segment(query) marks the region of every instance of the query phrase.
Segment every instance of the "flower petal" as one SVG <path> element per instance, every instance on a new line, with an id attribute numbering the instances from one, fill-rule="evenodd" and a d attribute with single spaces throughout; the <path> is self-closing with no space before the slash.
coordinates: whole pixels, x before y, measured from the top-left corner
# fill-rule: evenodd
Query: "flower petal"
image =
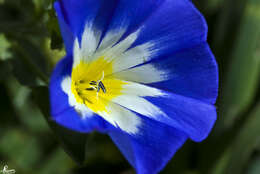
<path id="1" fill-rule="evenodd" d="M 166 93 L 166 95 L 157 97 L 143 97 L 156 106 L 161 109 L 164 114 L 162 115 L 158 115 L 154 118 L 159 121 L 174 127 L 179 130 L 184 132 L 193 140 L 199 142 L 205 139 L 208 135 L 212 129 L 217 118 L 216 109 L 213 105 L 201 102 L 201 101 L 177 95 L 170 93 Z M 164 116 L 167 115 L 167 117 Z"/>
<path id="2" fill-rule="evenodd" d="M 64 77 L 65 77 L 69 74 L 71 74 L 72 60 L 71 56 L 67 56 L 61 60 L 57 63 L 55 68 L 53 71 L 51 76 L 49 88 L 50 92 L 51 112 L 52 115 L 56 115 L 59 113 L 60 113 L 69 108 L 68 102 L 68 98 L 67 96 L 61 88 L 61 83 Z"/>
<path id="3" fill-rule="evenodd" d="M 109 133 L 111 138 L 129 162 L 136 170 L 138 174 L 155 174 L 159 172 L 166 164 L 170 160 L 174 154 L 183 144 L 186 141 L 187 137 L 185 134 L 173 128 L 161 123 L 152 120 L 148 118 L 142 117 L 141 116 L 143 124 L 140 128 L 140 134 L 130 135 L 125 133 L 119 130 L 116 130 Z"/>
<path id="4" fill-rule="evenodd" d="M 206 41 L 207 37 L 207 25 L 203 17 L 197 9 L 193 5 L 189 0 L 165 0 L 162 4 L 143 24 L 139 35 L 136 41 L 133 45 L 133 47 L 146 43 L 152 43 L 153 47 L 152 48 L 154 55 L 154 57 L 159 56 L 167 55 L 186 48 L 189 48 Z"/>
<path id="5" fill-rule="evenodd" d="M 73 44 L 74 40 L 74 37 L 72 32 L 70 28 L 66 22 L 60 6 L 60 3 L 56 2 L 54 3 L 54 7 L 56 11 L 59 24 L 61 32 L 62 37 L 64 42 L 67 53 L 72 53 Z"/>
<path id="6" fill-rule="evenodd" d="M 79 38 L 80 42 L 81 41 L 81 37 L 86 24 L 92 27 L 93 31 L 96 29 L 103 31 L 104 31 L 108 24 L 112 15 L 113 15 L 114 9 L 116 8 L 117 0 L 110 1 L 104 0 L 76 0 L 78 1 L 72 0 L 60 0 L 55 3 L 59 3 L 61 10 L 62 14 L 64 17 L 65 21 L 69 26 L 74 36 Z"/>
<path id="7" fill-rule="evenodd" d="M 141 83 L 157 88 L 175 93 L 181 95 L 204 101 L 205 102 L 213 104 L 215 103 L 218 93 L 218 72 L 216 62 L 213 56 L 207 43 L 202 43 L 191 48 L 184 49 L 180 51 L 164 57 L 160 57 L 151 61 L 129 69 L 123 70 L 113 74 L 116 78 Z"/>
<path id="8" fill-rule="evenodd" d="M 177 129 L 182 132 L 186 133 L 188 137 L 195 141 L 201 141 L 207 137 L 213 126 L 216 120 L 216 110 L 214 106 L 210 104 L 201 101 L 175 94 L 171 93 L 147 86 L 135 83 L 128 82 L 128 85 L 125 85 L 121 95 L 113 99 L 112 101 L 122 106 L 143 116 L 148 117 L 152 119 L 170 126 Z"/>
<path id="9" fill-rule="evenodd" d="M 51 115 L 53 116 L 53 120 L 59 124 L 69 129 L 83 133 L 89 133 L 93 131 L 105 132 L 109 129 L 111 129 L 111 127 L 104 119 L 99 116 L 95 114 L 94 113 L 91 117 L 87 117 L 83 118 L 76 112 L 74 108 L 71 107 L 60 113 L 56 115 Z"/>
<path id="10" fill-rule="evenodd" d="M 144 1 L 127 1 L 121 0 L 111 21 L 107 32 L 101 44 L 101 48 L 120 43 L 131 34 L 138 33 L 138 36 L 132 46 L 136 50 L 132 50 L 132 55 L 139 51 L 140 60 L 136 62 L 136 66 L 144 61 L 148 61 L 155 58 L 173 54 L 173 53 L 183 49 L 192 47 L 206 41 L 207 35 L 207 25 L 203 17 L 190 1 L 186 0 L 174 0 L 152 1 L 148 0 Z M 121 57 L 124 61 L 125 55 Z M 154 9 L 153 12 L 149 10 Z"/>
<path id="11" fill-rule="evenodd" d="M 137 0 L 119 0 L 113 16 L 110 22 L 104 38 L 102 42 L 101 43 L 101 49 L 113 45 L 122 37 L 124 38 L 133 32 L 138 30 L 143 24 L 149 16 L 157 10 L 164 1 L 165 0 L 141 0 L 143 1 Z"/>

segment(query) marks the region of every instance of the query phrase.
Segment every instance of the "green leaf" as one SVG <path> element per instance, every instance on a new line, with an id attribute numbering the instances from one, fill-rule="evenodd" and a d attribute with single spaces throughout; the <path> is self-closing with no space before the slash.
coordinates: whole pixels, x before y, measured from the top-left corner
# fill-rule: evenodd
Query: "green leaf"
<path id="1" fill-rule="evenodd" d="M 58 139 L 61 143 L 64 149 L 72 158 L 74 160 L 80 164 L 83 164 L 85 160 L 85 149 L 88 136 L 87 134 L 84 134 L 73 131 L 65 128 L 59 125 L 55 122 L 52 119 L 50 115 L 49 100 L 49 95 L 48 88 L 46 87 L 35 87 L 37 88 L 33 88 L 33 96 L 35 100 L 45 117 L 49 125 L 54 132 Z"/>
<path id="2" fill-rule="evenodd" d="M 30 130 L 35 133 L 42 133 L 49 129 L 48 128 L 47 124 L 44 122 L 44 118 L 40 116 L 42 116 L 42 114 L 32 101 L 30 97 L 31 91 L 29 88 L 19 84 L 15 78 L 8 78 L 8 82 L 7 80 L 6 83 L 8 91 L 8 95 L 11 99 L 12 104 L 15 110 L 18 114 L 20 118 L 20 122 L 24 124 L 26 128 Z"/>
<path id="3" fill-rule="evenodd" d="M 233 143 L 231 145 L 230 154 L 230 158 L 229 158 L 223 173 L 230 173 L 241 174 L 243 171 L 253 151 L 256 149 L 260 139 L 260 133 L 259 135 L 260 129 L 260 102 L 253 111 L 248 117 L 248 119 L 244 126 L 242 128 L 238 135 L 235 139 Z"/>
<path id="4" fill-rule="evenodd" d="M 28 40 L 21 40 L 21 38 L 15 38 L 17 39 L 17 43 L 13 43 L 12 47 L 13 57 L 14 58 L 9 61 L 12 63 L 13 67 L 13 72 L 15 76 L 22 85 L 29 86 L 38 86 L 42 84 L 38 82 L 40 79 L 43 84 L 48 84 L 48 67 L 46 62 L 45 61 L 45 57 L 39 48 L 30 41 Z"/>
<path id="5" fill-rule="evenodd" d="M 217 10 L 220 6 L 224 4 L 224 2 L 223 4 L 224 0 L 208 0 L 206 4 L 206 8 L 207 12 L 211 13 Z"/>
<path id="6" fill-rule="evenodd" d="M 248 169 L 247 174 L 259 174 L 260 172 L 260 158 L 258 155 L 258 158 L 257 158 L 250 164 Z"/>
<path id="7" fill-rule="evenodd" d="M 63 47 L 63 39 L 62 39 L 57 18 L 56 13 L 53 7 L 48 11 L 48 18 L 47 27 L 49 32 L 51 36 L 51 49 L 62 49 Z"/>
<path id="8" fill-rule="evenodd" d="M 26 132 L 17 129 L 13 129 L 11 130 L 5 130 L 3 133 L 2 131 L 3 135 L 1 138 L 0 147 L 0 151 L 1 153 L 6 155 L 10 160 L 14 162 L 20 167 L 25 169 L 33 167 L 38 161 L 42 155 L 40 147 L 35 137 L 34 138 L 29 136 Z"/>
<path id="9" fill-rule="evenodd" d="M 11 70 L 11 66 L 9 62 L 7 61 L 0 61 L 0 82 L 3 81 L 5 81 L 9 74 L 10 74 Z"/>
<path id="10" fill-rule="evenodd" d="M 259 53 L 260 35 L 260 0 L 249 0 L 245 11 L 240 29 L 239 36 L 236 41 L 236 43 L 232 54 L 232 58 L 226 80 L 224 86 L 220 109 L 220 115 L 223 117 L 224 125 L 230 127 L 238 117 L 244 113 L 252 103 L 257 89 L 257 84 L 259 83 L 260 63 Z"/>
<path id="11" fill-rule="evenodd" d="M 218 159 L 216 163 L 215 163 L 211 172 L 213 174 L 222 174 L 224 173 L 226 168 L 227 168 L 228 162 L 229 158 L 230 160 L 231 152 L 231 148 L 230 148 L 226 150 L 220 158 L 221 159 Z"/>
<path id="12" fill-rule="evenodd" d="M 11 58 L 11 54 L 8 49 L 9 49 L 11 45 L 8 40 L 7 40 L 3 34 L 0 34 L 0 60 L 6 60 L 10 58 Z"/>
<path id="13" fill-rule="evenodd" d="M 41 168 L 38 173 L 39 174 L 69 174 L 72 172 L 69 172 L 73 165 L 71 160 L 61 148 L 58 148 L 51 156 L 50 155 L 41 166 Z"/>

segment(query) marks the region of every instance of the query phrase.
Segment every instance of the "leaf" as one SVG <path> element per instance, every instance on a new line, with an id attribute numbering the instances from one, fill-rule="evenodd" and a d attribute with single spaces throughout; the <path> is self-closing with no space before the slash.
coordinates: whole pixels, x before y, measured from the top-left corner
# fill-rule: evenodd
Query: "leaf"
<path id="1" fill-rule="evenodd" d="M 11 65 L 12 63 L 12 68 L 13 74 L 19 82 L 21 84 L 27 86 L 37 86 L 37 76 L 31 71 L 29 66 L 22 61 L 21 59 L 15 58 L 10 61 Z M 17 56 L 22 57 L 22 55 L 18 53 L 17 55 L 17 53 L 13 55 Z"/>
<path id="2" fill-rule="evenodd" d="M 207 5 L 208 10 L 207 8 L 208 11 L 213 11 L 214 10 L 222 4 L 223 4 L 224 0 L 208 0 Z"/>
<path id="3" fill-rule="evenodd" d="M 258 52 L 260 42 L 260 0 L 249 0 L 245 11 L 240 29 L 239 36 L 236 41 L 236 43 L 232 54 L 232 58 L 226 80 L 224 86 L 220 109 L 220 115 L 226 119 L 222 119 L 224 126 L 230 127 L 238 117 L 244 113 L 252 103 L 257 89 L 257 85 L 260 79 L 259 77 L 260 69 L 260 60 Z"/>
<path id="4" fill-rule="evenodd" d="M 38 107 L 35 107 L 35 105 L 32 101 L 30 97 L 31 91 L 29 88 L 24 86 L 17 82 L 18 81 L 14 78 L 7 78 L 9 79 L 5 81 L 8 91 L 7 93 L 11 100 L 13 108 L 17 114 L 20 118 L 20 123 L 21 123 L 29 130 L 37 134 L 42 133 L 44 133 L 47 129 L 48 131 L 48 127 L 42 116 L 42 113 L 40 112 Z"/>
<path id="5" fill-rule="evenodd" d="M 52 119 L 50 115 L 49 100 L 49 95 L 48 88 L 46 87 L 35 87 L 37 88 L 33 88 L 33 96 L 35 101 L 38 105 L 45 117 L 49 125 L 54 132 L 58 139 L 61 143 L 62 144 L 64 149 L 72 158 L 74 160 L 80 164 L 83 164 L 85 160 L 85 148 L 88 137 L 88 135 L 76 132 L 65 128 L 59 125 L 55 122 Z"/>
<path id="6" fill-rule="evenodd" d="M 220 158 L 221 159 L 218 159 L 216 163 L 215 163 L 211 172 L 213 174 L 223 174 L 225 170 L 226 169 L 228 164 L 228 160 L 230 159 L 231 152 L 231 148 L 230 148 L 226 149 L 226 150 Z"/>
<path id="7" fill-rule="evenodd" d="M 39 145 L 35 137 L 31 137 L 27 135 L 29 134 L 25 132 L 17 129 L 13 129 L 11 130 L 7 129 L 3 132 L 3 136 L 1 137 L 0 148 L 1 154 L 2 154 L 6 155 L 9 159 L 13 161 L 20 167 L 26 169 L 26 168 L 30 168 L 36 164 L 40 158 L 42 154 L 41 155 L 41 150 Z"/>
<path id="8" fill-rule="evenodd" d="M 11 67 L 9 62 L 7 61 L 0 61 L 0 82 L 6 80 L 6 77 L 10 74 L 11 70 Z"/>
<path id="9" fill-rule="evenodd" d="M 48 76 L 47 78 L 48 71 L 48 67 L 45 61 L 45 58 L 38 47 L 31 42 L 31 41 L 15 37 L 17 43 L 13 43 L 12 48 L 13 55 L 13 59 L 10 60 L 13 66 L 13 72 L 15 76 L 22 85 L 29 86 L 36 86 L 40 85 L 39 81 L 36 81 L 40 79 L 43 83 L 48 84 Z"/>
<path id="10" fill-rule="evenodd" d="M 223 8 L 221 10 L 219 14 L 218 20 L 215 27 L 214 26 L 215 30 L 213 41 L 213 48 L 216 49 L 217 55 L 217 59 L 220 55 L 226 57 L 229 52 L 229 49 L 232 48 L 234 40 L 237 35 L 237 30 L 239 27 L 241 21 L 241 17 L 244 13 L 244 11 L 246 4 L 248 0 L 240 0 L 238 4 L 236 0 L 227 0 L 222 3 Z M 213 1 L 223 1 L 221 0 L 210 0 Z M 210 1 L 209 4 L 213 4 Z M 232 20 L 235 18 L 237 20 Z"/>
<path id="11" fill-rule="evenodd" d="M 223 173 L 233 173 L 238 174 L 242 173 L 252 153 L 256 148 L 259 142 L 260 138 L 260 133 L 259 135 L 260 129 L 260 102 L 253 111 L 248 117 L 248 119 L 244 126 L 242 128 L 238 135 L 233 142 L 230 147 L 232 147 L 230 150 L 230 156 L 227 163 Z"/>
<path id="12" fill-rule="evenodd" d="M 0 60 L 6 60 L 10 58 L 11 58 L 11 54 L 8 49 L 9 49 L 11 45 L 8 40 L 7 40 L 3 34 L 0 34 Z"/>
<path id="13" fill-rule="evenodd" d="M 56 13 L 53 7 L 52 5 L 52 7 L 48 12 L 48 18 L 47 27 L 49 32 L 51 36 L 51 49 L 62 49 L 63 47 L 63 39 L 62 39 L 57 18 Z"/>
<path id="14" fill-rule="evenodd" d="M 73 167 L 71 159 L 64 153 L 61 148 L 58 148 L 55 152 L 51 154 L 45 162 L 41 164 L 41 168 L 37 174 L 68 174 L 72 172 L 69 172 L 72 167 Z M 58 164 L 62 164 L 62 166 L 60 165 Z"/>
<path id="15" fill-rule="evenodd" d="M 258 155 L 258 159 L 257 157 L 249 166 L 249 170 L 248 168 L 247 174 L 259 174 L 260 172 L 260 158 Z"/>

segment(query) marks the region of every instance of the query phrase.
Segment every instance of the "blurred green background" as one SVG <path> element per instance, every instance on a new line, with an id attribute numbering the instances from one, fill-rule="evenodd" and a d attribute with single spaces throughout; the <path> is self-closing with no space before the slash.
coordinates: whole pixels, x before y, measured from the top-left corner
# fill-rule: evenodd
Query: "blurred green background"
<path id="1" fill-rule="evenodd" d="M 53 0 L 0 0 L 0 143 L 0 170 L 6 164 L 11 168 L 16 170 L 18 174 L 129 174 L 133 174 L 134 172 L 115 146 L 107 136 L 95 133 L 88 136 L 69 131 L 49 121 L 48 106 L 48 94 L 47 85 L 51 71 L 57 61 L 65 54 L 56 18 L 52 6 Z M 209 27 L 209 43 L 218 61 L 220 74 L 220 94 L 216 105 L 218 112 L 218 120 L 214 129 L 208 139 L 201 143 L 194 143 L 189 140 L 175 156 L 161 173 L 168 174 L 260 174 L 260 38 L 260 0 L 193 0 L 197 7 L 206 17 Z"/>

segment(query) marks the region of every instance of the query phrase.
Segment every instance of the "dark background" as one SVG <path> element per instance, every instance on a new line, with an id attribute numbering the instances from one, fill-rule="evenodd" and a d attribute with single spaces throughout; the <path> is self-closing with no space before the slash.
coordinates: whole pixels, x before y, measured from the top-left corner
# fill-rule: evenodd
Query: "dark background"
<path id="1" fill-rule="evenodd" d="M 48 93 L 47 86 L 52 69 L 57 61 L 65 54 L 62 43 L 57 22 L 51 0 L 0 0 L 0 170 L 5 165 L 16 170 L 18 174 L 125 174 L 135 173 L 109 138 L 105 135 L 98 134 L 86 135 L 77 134 L 62 128 L 50 122 L 51 129 L 47 122 L 49 116 L 48 111 Z M 209 26 L 209 43 L 218 61 L 220 73 L 220 94 L 216 105 L 218 112 L 218 120 L 214 129 L 209 138 L 201 143 L 195 143 L 188 141 L 161 173 L 168 174 L 260 174 L 260 87 L 259 83 L 260 77 L 260 0 L 193 0 L 197 7 L 205 16 Z"/>

